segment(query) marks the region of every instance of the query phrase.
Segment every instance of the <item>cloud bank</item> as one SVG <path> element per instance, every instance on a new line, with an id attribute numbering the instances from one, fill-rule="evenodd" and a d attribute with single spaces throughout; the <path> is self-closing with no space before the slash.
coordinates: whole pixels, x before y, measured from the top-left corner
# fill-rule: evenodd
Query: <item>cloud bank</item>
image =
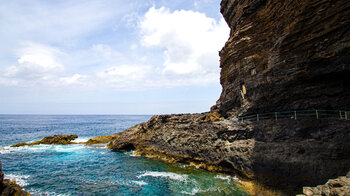
<path id="1" fill-rule="evenodd" d="M 202 13 L 189 10 L 173 10 L 163 7 L 158 8 L 152 7 L 144 15 L 137 17 L 139 20 L 132 28 L 128 22 L 127 27 L 135 31 L 135 40 L 130 41 L 129 45 L 124 45 L 125 51 L 112 44 L 100 43 L 94 43 L 86 49 L 74 49 L 65 47 L 61 44 L 45 43 L 29 40 L 21 42 L 13 53 L 16 60 L 10 64 L 5 65 L 0 72 L 0 85 L 7 86 L 32 87 L 75 87 L 92 89 L 101 88 L 109 89 L 158 88 L 214 84 L 219 82 L 219 59 L 218 52 L 223 46 L 229 35 L 229 30 L 223 19 L 219 21 L 209 17 Z M 99 27 L 95 21 L 90 24 L 83 22 L 83 29 L 91 31 L 95 27 Z M 109 14 L 99 17 L 98 24 L 110 21 Z M 79 29 L 73 29 L 74 33 L 67 33 L 75 36 L 79 35 Z M 157 61 L 151 60 L 159 57 Z M 71 15 L 73 10 L 68 10 Z M 56 24 L 60 27 L 60 23 Z"/>

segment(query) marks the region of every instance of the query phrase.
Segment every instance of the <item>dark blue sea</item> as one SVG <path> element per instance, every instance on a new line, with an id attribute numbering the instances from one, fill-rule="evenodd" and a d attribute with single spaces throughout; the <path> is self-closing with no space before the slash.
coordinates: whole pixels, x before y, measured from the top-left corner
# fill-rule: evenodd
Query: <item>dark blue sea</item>
<path id="1" fill-rule="evenodd" d="M 6 178 L 13 179 L 26 190 L 34 195 L 153 195 L 248 195 L 236 184 L 236 178 L 222 174 L 211 173 L 188 165 L 178 164 L 166 164 L 161 161 L 133 156 L 132 152 L 123 153 L 111 151 L 105 147 L 93 147 L 80 144 L 76 145 L 43 145 L 12 148 L 8 146 L 21 142 L 31 142 L 39 140 L 46 136 L 58 134 L 75 134 L 79 136 L 78 141 L 86 141 L 92 137 L 111 134 L 122 131 L 138 123 L 146 121 L 152 116 L 142 115 L 0 115 L 0 158 Z"/>

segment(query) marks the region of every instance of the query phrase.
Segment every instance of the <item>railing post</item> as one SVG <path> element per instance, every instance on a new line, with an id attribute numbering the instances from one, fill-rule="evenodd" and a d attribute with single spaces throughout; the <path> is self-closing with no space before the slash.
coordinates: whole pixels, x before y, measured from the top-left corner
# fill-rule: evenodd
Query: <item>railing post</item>
<path id="1" fill-rule="evenodd" d="M 259 121 L 259 114 L 257 114 L 257 121 Z"/>
<path id="2" fill-rule="evenodd" d="M 340 120 L 342 120 L 342 113 L 340 109 L 339 113 L 340 117 Z"/>
<path id="3" fill-rule="evenodd" d="M 297 120 L 297 114 L 295 110 L 294 113 L 294 119 Z"/>
<path id="4" fill-rule="evenodd" d="M 277 122 L 277 112 L 275 112 L 275 119 Z"/>
<path id="5" fill-rule="evenodd" d="M 316 115 L 317 119 L 319 119 L 318 110 L 316 110 Z"/>

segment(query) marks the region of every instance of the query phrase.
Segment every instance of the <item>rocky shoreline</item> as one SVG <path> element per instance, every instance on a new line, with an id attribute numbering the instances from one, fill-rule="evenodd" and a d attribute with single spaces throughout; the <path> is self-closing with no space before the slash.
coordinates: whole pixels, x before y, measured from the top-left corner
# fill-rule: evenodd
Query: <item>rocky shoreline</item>
<path id="1" fill-rule="evenodd" d="M 232 119 L 242 115 L 281 111 L 313 109 L 338 110 L 350 110 L 350 83 L 349 79 L 350 69 L 350 25 L 350 2 L 325 0 L 318 1 L 270 0 L 252 0 L 248 1 L 222 0 L 220 10 L 231 30 L 230 37 L 220 52 L 221 82 L 223 90 L 215 106 L 212 107 L 210 113 L 196 114 L 162 115 L 154 116 L 147 122 L 139 124 L 115 135 L 117 138 L 108 145 L 111 149 L 117 151 L 134 149 L 137 154 L 161 159 L 170 162 L 183 162 L 199 166 L 208 170 L 232 173 L 244 179 L 251 180 L 264 187 L 280 190 L 287 195 L 302 193 L 304 186 L 313 186 L 326 183 L 328 179 L 346 175 L 350 164 L 350 133 L 350 122 L 338 119 L 282 119 L 277 121 L 273 119 L 251 122 L 232 123 Z M 252 194 L 260 194 L 257 190 Z"/>
<path id="2" fill-rule="evenodd" d="M 298 195 L 301 196 L 324 195 L 334 195 L 343 196 L 350 195 L 350 172 L 348 172 L 346 176 L 342 176 L 335 179 L 328 180 L 326 184 L 317 186 L 318 187 L 304 187 L 303 189 L 303 194 Z"/>
<path id="3" fill-rule="evenodd" d="M 333 122 L 325 120 L 302 120 L 298 121 L 287 119 L 278 121 L 270 120 L 255 122 L 232 123 L 229 119 L 213 122 L 205 120 L 206 114 L 185 114 L 181 115 L 166 115 L 154 116 L 147 122 L 137 125 L 117 134 L 119 138 L 108 145 L 112 150 L 135 150 L 136 154 L 154 158 L 158 158 L 170 163 L 179 162 L 190 164 L 212 171 L 218 171 L 238 175 L 241 179 L 255 181 L 263 186 L 293 194 L 301 193 L 304 185 L 314 186 L 325 183 L 330 178 L 334 178 L 346 174 L 349 168 L 350 161 L 348 156 L 350 149 L 348 133 L 341 131 L 350 129 L 350 122 L 338 121 Z"/>
<path id="4" fill-rule="evenodd" d="M 135 154 L 154 158 L 158 158 L 170 163 L 179 162 L 190 164 L 209 170 L 233 174 L 255 183 L 250 189 L 251 194 L 261 194 L 263 188 L 274 190 L 272 194 L 294 195 L 304 192 L 305 195 L 322 194 L 327 195 L 349 193 L 348 178 L 350 159 L 350 121 L 341 119 L 269 119 L 258 121 L 233 122 L 238 116 L 268 112 L 311 109 L 342 110 L 350 111 L 350 33 L 350 2 L 325 0 L 312 1 L 276 0 L 251 0 L 247 1 L 229 0 L 221 0 L 221 12 L 231 30 L 229 39 L 220 53 L 221 83 L 223 90 L 215 106 L 208 113 L 192 114 L 156 115 L 148 121 L 134 126 L 120 133 L 90 139 L 86 144 L 109 143 L 108 147 L 115 151 L 135 150 Z M 302 188 L 307 186 L 316 188 Z M 337 178 L 338 180 L 327 180 Z"/>
<path id="5" fill-rule="evenodd" d="M 343 184 L 335 186 L 331 182 L 314 188 L 301 188 L 306 185 L 313 186 L 326 183 L 328 179 L 337 177 L 347 172 L 350 161 L 347 156 L 350 152 L 348 137 L 342 130 L 350 128 L 350 122 L 344 121 L 311 120 L 309 119 L 296 121 L 292 119 L 270 120 L 265 120 L 258 122 L 247 122 L 233 123 L 233 119 L 224 119 L 210 118 L 211 113 L 195 114 L 161 115 L 154 116 L 147 122 L 136 125 L 122 132 L 107 136 L 102 136 L 90 139 L 85 145 L 108 144 L 109 148 L 116 151 L 127 151 L 134 150 L 136 155 L 160 159 L 169 163 L 181 162 L 212 171 L 225 173 L 239 176 L 241 184 L 253 195 L 261 194 L 266 195 L 291 195 L 303 192 L 307 195 L 319 193 L 326 189 L 326 193 L 348 191 L 349 187 L 342 178 Z M 28 145 L 37 145 L 42 143 L 59 145 L 66 144 L 78 144 L 70 141 L 79 136 L 73 135 L 53 135 Z M 24 143 L 19 143 L 11 147 L 18 147 Z"/>

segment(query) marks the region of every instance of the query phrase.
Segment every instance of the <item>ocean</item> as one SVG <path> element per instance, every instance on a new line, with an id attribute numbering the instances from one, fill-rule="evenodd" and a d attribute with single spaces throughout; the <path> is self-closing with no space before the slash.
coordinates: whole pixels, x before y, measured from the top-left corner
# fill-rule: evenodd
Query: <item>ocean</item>
<path id="1" fill-rule="evenodd" d="M 134 156 L 132 152 L 114 152 L 104 147 L 94 147 L 81 144 L 73 145 L 43 145 L 12 148 L 8 146 L 21 142 L 31 142 L 40 140 L 44 137 L 57 134 L 74 134 L 78 135 L 77 141 L 86 141 L 92 137 L 111 134 L 122 131 L 138 123 L 146 121 L 152 116 L 146 115 L 0 115 L 0 160 L 3 166 L 2 170 L 6 178 L 13 179 L 26 190 L 34 195 L 153 195 L 248 195 L 237 183 L 235 178 L 224 174 L 212 173 L 186 164 L 167 164 L 157 160 Z"/>

